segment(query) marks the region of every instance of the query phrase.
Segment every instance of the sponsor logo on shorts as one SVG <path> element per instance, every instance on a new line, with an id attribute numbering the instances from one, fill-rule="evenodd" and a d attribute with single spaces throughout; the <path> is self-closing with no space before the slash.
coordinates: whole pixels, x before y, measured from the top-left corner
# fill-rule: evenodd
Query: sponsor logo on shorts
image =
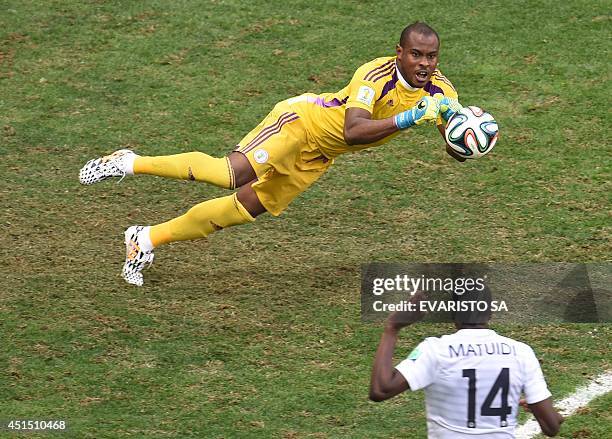
<path id="1" fill-rule="evenodd" d="M 254 153 L 253 157 L 254 157 L 255 162 L 260 163 L 258 164 L 263 164 L 267 162 L 269 158 L 269 155 L 267 151 L 263 149 L 257 149 Z"/>

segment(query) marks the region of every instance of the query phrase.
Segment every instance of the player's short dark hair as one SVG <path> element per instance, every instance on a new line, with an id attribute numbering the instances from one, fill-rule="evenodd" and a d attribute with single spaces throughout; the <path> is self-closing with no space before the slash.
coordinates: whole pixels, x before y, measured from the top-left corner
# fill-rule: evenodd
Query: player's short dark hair
<path id="1" fill-rule="evenodd" d="M 404 47 L 410 34 L 414 32 L 419 33 L 426 36 L 435 35 L 439 43 L 440 39 L 438 33 L 432 28 L 424 22 L 417 21 L 404 28 L 401 34 L 400 39 L 400 46 Z"/>
<path id="2" fill-rule="evenodd" d="M 492 298 L 492 294 L 490 289 L 485 281 L 482 288 L 460 294 L 452 293 L 452 300 L 458 305 L 464 301 L 474 301 L 487 304 L 486 310 L 474 309 L 462 310 L 450 313 L 455 323 L 465 326 L 480 325 L 487 324 L 492 316 L 491 306 Z M 487 269 L 477 264 L 455 264 L 453 274 L 454 279 L 459 277 L 477 279 L 485 279 Z"/>
<path id="3" fill-rule="evenodd" d="M 491 306 L 491 294 L 489 289 L 485 288 L 483 291 L 477 292 L 472 292 L 461 295 L 453 294 L 452 300 L 458 304 L 464 301 L 471 301 L 486 302 L 487 306 L 486 310 L 475 309 L 461 310 L 451 313 L 454 322 L 464 326 L 479 325 L 487 324 L 492 317 Z"/>

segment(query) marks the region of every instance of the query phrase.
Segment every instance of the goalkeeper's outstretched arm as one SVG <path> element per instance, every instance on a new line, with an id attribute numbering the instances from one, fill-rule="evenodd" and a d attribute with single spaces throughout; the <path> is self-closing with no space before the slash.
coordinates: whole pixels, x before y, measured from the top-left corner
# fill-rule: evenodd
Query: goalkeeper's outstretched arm
<path id="1" fill-rule="evenodd" d="M 343 133 L 345 141 L 348 145 L 356 145 L 373 143 L 386 137 L 398 131 L 410 128 L 416 125 L 421 125 L 435 120 L 438 116 L 440 109 L 440 105 L 438 100 L 430 96 L 424 96 L 413 107 L 394 116 L 384 119 L 376 120 L 372 120 L 370 111 L 359 108 L 346 108 Z"/>

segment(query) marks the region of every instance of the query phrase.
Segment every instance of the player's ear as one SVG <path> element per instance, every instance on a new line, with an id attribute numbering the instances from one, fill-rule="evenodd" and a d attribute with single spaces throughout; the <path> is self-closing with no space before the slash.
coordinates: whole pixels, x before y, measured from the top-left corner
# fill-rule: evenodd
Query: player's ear
<path id="1" fill-rule="evenodd" d="M 396 47 L 396 55 L 397 53 L 398 57 L 400 57 L 402 52 L 402 48 L 400 44 L 397 44 Z"/>

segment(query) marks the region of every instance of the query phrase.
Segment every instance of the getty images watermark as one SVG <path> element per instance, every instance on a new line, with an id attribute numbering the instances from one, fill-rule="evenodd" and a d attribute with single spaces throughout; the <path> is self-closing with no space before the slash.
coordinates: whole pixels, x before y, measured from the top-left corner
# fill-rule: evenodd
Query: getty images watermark
<path id="1" fill-rule="evenodd" d="M 372 294 L 379 297 L 372 302 L 372 311 L 377 312 L 410 311 L 435 312 L 478 311 L 483 312 L 489 310 L 493 312 L 508 311 L 508 306 L 504 300 L 496 301 L 491 300 L 484 294 L 487 290 L 486 281 L 487 276 L 479 277 L 439 277 L 423 274 L 418 277 L 406 274 L 398 274 L 393 277 L 380 277 L 372 279 Z M 408 299 L 418 292 L 428 293 L 428 300 L 424 300 L 414 304 Z M 380 296 L 391 293 L 398 293 L 405 298 L 398 301 L 385 301 Z M 460 296 L 469 295 L 473 297 L 462 297 L 449 300 L 450 295 Z M 445 293 L 438 300 L 433 295 L 437 293 Z"/>
<path id="2" fill-rule="evenodd" d="M 388 264 L 374 263 L 362 266 L 361 306 L 363 320 L 378 320 L 395 311 L 417 311 L 426 312 L 428 321 L 451 321 L 456 313 L 491 313 L 494 321 L 510 323 L 553 323 L 576 322 L 602 323 L 611 321 L 611 297 L 609 289 L 612 264 L 541 263 L 537 264 Z M 424 299 L 416 302 L 409 300 L 418 292 Z"/>

